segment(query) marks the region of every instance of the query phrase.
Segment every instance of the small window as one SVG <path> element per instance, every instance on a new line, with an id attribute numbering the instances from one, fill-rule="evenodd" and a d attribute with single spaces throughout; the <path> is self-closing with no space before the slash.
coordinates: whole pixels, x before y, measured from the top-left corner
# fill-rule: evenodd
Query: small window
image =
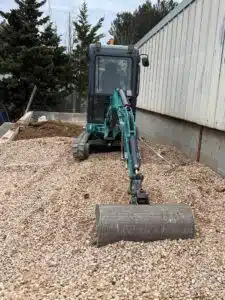
<path id="1" fill-rule="evenodd" d="M 111 95 L 115 88 L 121 88 L 125 90 L 132 90 L 132 58 L 116 57 L 111 57 L 97 56 L 96 59 L 95 83 L 95 92 L 98 93 Z"/>

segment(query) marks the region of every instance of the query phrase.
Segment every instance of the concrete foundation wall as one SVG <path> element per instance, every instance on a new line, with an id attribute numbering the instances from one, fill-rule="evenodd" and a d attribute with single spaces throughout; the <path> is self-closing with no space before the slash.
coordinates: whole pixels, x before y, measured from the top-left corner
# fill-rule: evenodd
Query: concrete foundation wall
<path id="1" fill-rule="evenodd" d="M 222 176 L 225 176 L 225 132 L 212 129 L 204 127 L 203 131 L 202 140 L 201 146 L 200 161 L 201 162 L 209 166 Z"/>
<path id="2" fill-rule="evenodd" d="M 211 168 L 221 175 L 225 177 L 225 132 L 207 128 L 191 123 L 147 111 L 138 109 L 137 114 L 137 125 L 142 136 L 152 138 L 155 142 L 167 144 L 176 146 L 180 150 L 187 156 L 193 159 L 198 160 Z"/>
<path id="3" fill-rule="evenodd" d="M 86 114 L 84 113 L 70 113 L 56 112 L 38 111 L 33 111 L 32 114 L 32 120 L 37 121 L 39 117 L 44 116 L 48 119 L 46 120 L 59 120 L 71 123 L 77 123 L 84 124 L 86 120 Z"/>
<path id="4" fill-rule="evenodd" d="M 26 123 L 32 121 L 38 121 L 38 117 L 39 118 L 44 116 L 47 120 L 63 121 L 65 122 L 72 123 L 85 124 L 86 120 L 86 113 L 70 113 L 58 112 L 38 111 L 30 111 L 25 114 L 19 119 L 18 123 Z"/>

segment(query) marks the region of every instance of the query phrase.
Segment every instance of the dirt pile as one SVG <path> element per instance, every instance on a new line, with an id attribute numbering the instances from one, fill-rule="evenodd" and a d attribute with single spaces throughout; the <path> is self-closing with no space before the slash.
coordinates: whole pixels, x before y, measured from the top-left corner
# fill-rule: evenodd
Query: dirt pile
<path id="1" fill-rule="evenodd" d="M 23 127 L 21 127 L 17 136 L 15 140 L 19 140 L 30 139 L 48 137 L 72 137 L 77 136 L 83 131 L 83 127 L 80 125 L 69 123 L 58 121 L 44 121 L 42 122 L 31 122 L 27 125 Z"/>

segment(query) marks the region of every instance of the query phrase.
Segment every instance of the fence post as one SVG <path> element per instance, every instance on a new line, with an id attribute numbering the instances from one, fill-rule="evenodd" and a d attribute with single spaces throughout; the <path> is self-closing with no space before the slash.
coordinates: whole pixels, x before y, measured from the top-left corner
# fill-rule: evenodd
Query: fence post
<path id="1" fill-rule="evenodd" d="M 25 115 L 27 113 L 31 105 L 35 94 L 37 89 L 37 88 L 36 84 L 33 89 L 32 93 L 27 105 L 25 112 Z"/>

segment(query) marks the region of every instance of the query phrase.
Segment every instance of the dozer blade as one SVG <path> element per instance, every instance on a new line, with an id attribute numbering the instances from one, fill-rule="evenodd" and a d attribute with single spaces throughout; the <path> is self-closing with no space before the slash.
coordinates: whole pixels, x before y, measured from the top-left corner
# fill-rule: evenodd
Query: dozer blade
<path id="1" fill-rule="evenodd" d="M 168 239 L 188 239 L 194 237 L 195 227 L 194 219 L 191 208 L 189 206 L 182 204 L 170 204 L 134 205 L 130 204 L 124 205 L 119 204 L 117 205 L 109 205 L 96 205 L 96 213 L 97 245 L 98 247 L 117 242 L 123 240 L 123 241 L 146 242 Z"/>

